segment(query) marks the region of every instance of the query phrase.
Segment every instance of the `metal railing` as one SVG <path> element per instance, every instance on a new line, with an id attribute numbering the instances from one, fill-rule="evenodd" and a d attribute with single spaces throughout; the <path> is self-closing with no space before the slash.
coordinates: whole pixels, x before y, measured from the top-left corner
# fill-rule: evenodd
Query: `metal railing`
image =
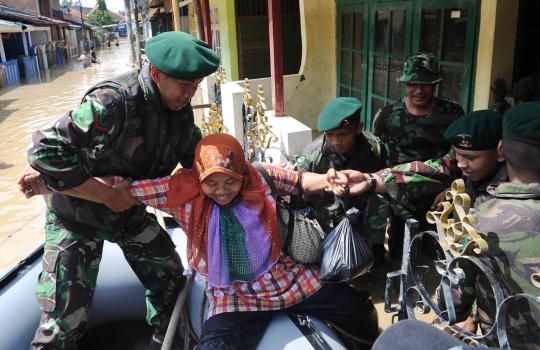
<path id="1" fill-rule="evenodd" d="M 537 297 L 526 294 L 519 294 L 505 298 L 503 290 L 495 273 L 474 254 L 481 254 L 487 251 L 488 245 L 476 232 L 471 224 L 476 220 L 469 213 L 470 200 L 464 190 L 463 181 L 452 184 L 452 190 L 447 193 L 447 199 L 452 200 L 441 205 L 442 210 L 428 213 L 428 221 L 437 223 L 437 232 L 431 231 L 419 232 L 419 223 L 414 219 L 408 219 L 405 225 L 403 254 L 401 269 L 387 274 L 384 311 L 388 313 L 395 313 L 393 320 L 416 319 L 418 315 L 422 315 L 432 312 L 436 321 L 444 330 L 465 342 L 482 348 L 487 338 L 497 339 L 501 349 L 511 349 L 506 320 L 512 303 L 518 303 L 525 300 L 540 312 L 540 301 Z M 452 295 L 452 290 L 462 286 L 466 277 L 465 264 L 468 272 L 473 267 L 490 286 L 496 310 L 495 321 L 489 330 L 481 334 L 470 333 L 456 325 L 456 309 Z M 426 246 L 426 241 L 434 243 L 438 255 L 433 264 L 425 264 L 420 255 L 421 246 Z M 392 305 L 395 282 L 400 284 L 397 305 Z M 438 286 L 433 293 L 433 285 Z"/>
<path id="2" fill-rule="evenodd" d="M 40 75 L 39 65 L 38 60 L 36 55 L 30 55 L 28 56 L 24 56 L 23 58 L 23 62 L 24 66 L 25 76 L 27 80 L 31 81 L 39 79 Z"/>
<path id="3" fill-rule="evenodd" d="M 17 85 L 20 84 L 20 77 L 18 63 L 17 59 L 12 59 L 0 64 L 1 67 L 3 68 L 1 72 L 1 77 L 4 87 Z"/>
<path id="4" fill-rule="evenodd" d="M 278 136 L 271 130 L 271 126 L 268 122 L 268 118 L 265 114 L 267 109 L 265 101 L 265 95 L 261 84 L 258 87 L 256 99 L 254 106 L 250 88 L 249 80 L 246 77 L 245 81 L 243 102 L 242 109 L 243 131 L 244 141 L 243 145 L 246 158 L 250 161 L 266 161 L 265 156 L 266 151 L 270 148 L 270 145 L 278 140 Z"/>

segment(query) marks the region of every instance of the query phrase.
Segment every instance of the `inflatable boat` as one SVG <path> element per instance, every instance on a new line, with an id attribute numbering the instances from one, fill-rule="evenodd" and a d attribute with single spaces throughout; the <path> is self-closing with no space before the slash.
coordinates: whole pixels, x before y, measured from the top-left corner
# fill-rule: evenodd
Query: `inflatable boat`
<path id="1" fill-rule="evenodd" d="M 143 350 L 147 348 L 152 329 L 145 323 L 145 290 L 127 263 L 120 248 L 115 244 L 105 242 L 96 288 L 89 316 L 89 321 L 86 334 L 79 342 L 79 349 Z M 34 295 L 41 268 L 42 246 L 30 254 L 16 266 L 0 278 L 0 350 L 19 350 L 28 349 L 39 322 L 41 311 Z M 316 319 L 304 318 L 299 321 L 284 313 L 278 313 L 267 329 L 257 348 L 258 350 L 295 349 L 346 349 L 338 337 L 325 323 Z M 207 307 L 204 296 L 205 282 L 203 278 L 192 278 L 183 307 L 187 311 L 191 332 L 198 336 L 201 330 L 202 321 L 206 318 Z M 186 236 L 173 220 L 167 220 L 165 225 L 175 244 L 184 266 L 188 266 L 186 255 Z"/>

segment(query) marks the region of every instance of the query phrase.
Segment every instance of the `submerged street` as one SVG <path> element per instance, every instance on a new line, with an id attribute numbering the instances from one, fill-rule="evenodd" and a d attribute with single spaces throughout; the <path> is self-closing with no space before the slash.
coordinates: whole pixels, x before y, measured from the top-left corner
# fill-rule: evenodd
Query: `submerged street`
<path id="1" fill-rule="evenodd" d="M 120 74 L 132 68 L 129 65 L 129 47 L 127 41 L 122 41 L 119 47 L 114 46 L 99 48 L 96 55 L 103 63 L 84 68 L 76 58 L 64 65 L 50 68 L 48 72 L 41 74 L 42 78 L 40 83 L 24 84 L 14 87 L 0 89 L 0 169 L 0 237 L 0 275 L 41 244 L 44 238 L 43 227 L 45 206 L 42 198 L 26 199 L 18 190 L 16 181 L 26 166 L 26 152 L 33 131 L 48 125 L 57 117 L 67 112 L 78 104 L 86 90 L 101 80 Z"/>

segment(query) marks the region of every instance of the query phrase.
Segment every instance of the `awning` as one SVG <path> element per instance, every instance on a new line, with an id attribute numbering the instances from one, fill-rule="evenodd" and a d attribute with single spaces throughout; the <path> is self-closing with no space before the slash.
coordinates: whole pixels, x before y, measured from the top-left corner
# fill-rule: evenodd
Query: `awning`
<path id="1" fill-rule="evenodd" d="M 22 24 L 20 23 L 13 22 L 4 20 L 0 20 L 0 32 L 4 33 L 13 32 L 21 32 L 22 30 Z"/>
<path id="2" fill-rule="evenodd" d="M 6 6 L 0 5 L 0 19 L 8 20 L 13 20 L 28 24 L 41 25 L 45 25 L 49 26 L 53 25 L 58 26 L 69 26 L 68 22 L 52 18 L 21 10 Z"/>

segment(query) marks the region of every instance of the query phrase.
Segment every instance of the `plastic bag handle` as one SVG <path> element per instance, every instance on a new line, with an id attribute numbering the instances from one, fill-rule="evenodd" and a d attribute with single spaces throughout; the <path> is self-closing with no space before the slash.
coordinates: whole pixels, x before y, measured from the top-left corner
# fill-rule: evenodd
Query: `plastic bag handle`
<path id="1" fill-rule="evenodd" d="M 343 209 L 345 213 L 351 208 L 350 191 L 349 185 L 344 188 L 345 192 L 343 196 L 341 196 L 337 197 L 339 202 Z"/>

